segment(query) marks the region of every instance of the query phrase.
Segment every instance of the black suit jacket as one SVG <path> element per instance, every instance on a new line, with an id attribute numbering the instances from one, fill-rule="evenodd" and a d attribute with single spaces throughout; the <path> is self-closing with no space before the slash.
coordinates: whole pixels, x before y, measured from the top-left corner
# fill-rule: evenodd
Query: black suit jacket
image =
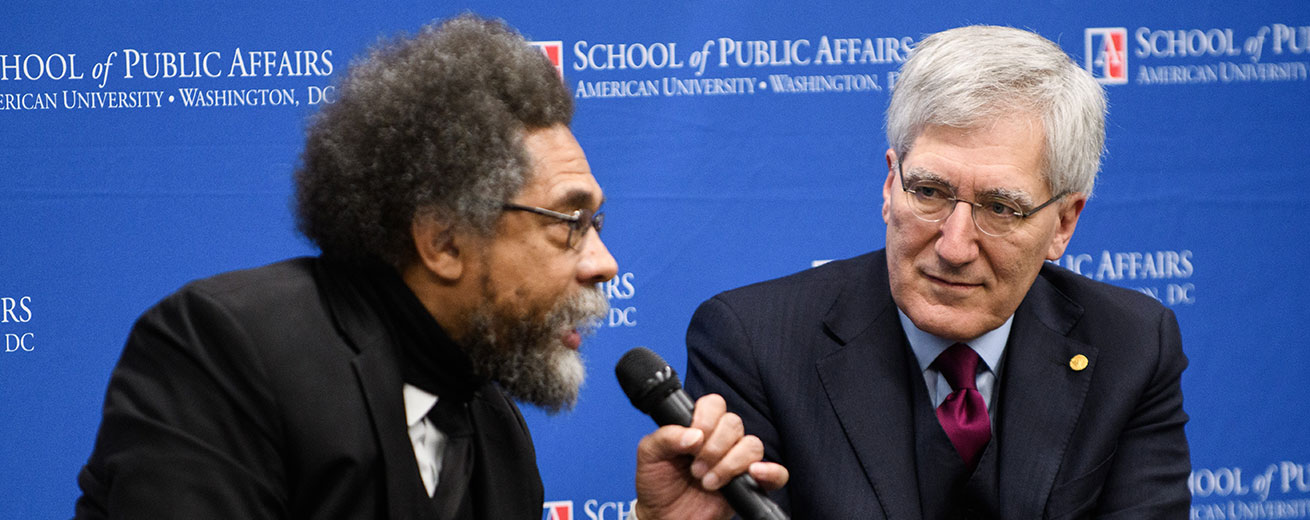
<path id="1" fill-rule="evenodd" d="M 78 478 L 84 495 L 77 501 L 76 518 L 299 519 L 402 519 L 431 517 L 433 509 L 422 489 L 404 417 L 401 368 L 388 333 L 378 315 L 359 298 L 358 274 L 320 259 L 301 258 L 251 270 L 230 273 L 189 284 L 145 313 L 137 322 L 111 378 L 94 451 Z M 474 505 L 490 519 L 540 518 L 543 493 L 530 435 L 517 407 L 491 382 L 476 391 L 469 408 L 475 427 L 478 464 L 474 477 Z"/>
<path id="2" fill-rule="evenodd" d="M 885 252 L 879 251 L 778 279 L 722 293 L 702 304 L 689 325 L 687 387 L 693 394 L 720 393 L 745 422 L 746 430 L 764 440 L 766 458 L 786 465 L 792 473 L 789 485 L 773 496 L 798 519 L 922 519 L 916 472 L 913 391 L 925 381 L 908 368 L 914 361 L 889 292 Z M 1185 518 L 1191 498 L 1185 483 L 1190 470 L 1180 379 L 1186 363 L 1173 313 L 1143 294 L 1106 285 L 1047 264 L 1016 312 L 1002 370 L 994 441 L 998 443 L 1000 517 L 1008 519 L 1065 518 Z M 1091 362 L 1081 372 L 1070 368 L 1070 359 L 1081 353 Z"/>

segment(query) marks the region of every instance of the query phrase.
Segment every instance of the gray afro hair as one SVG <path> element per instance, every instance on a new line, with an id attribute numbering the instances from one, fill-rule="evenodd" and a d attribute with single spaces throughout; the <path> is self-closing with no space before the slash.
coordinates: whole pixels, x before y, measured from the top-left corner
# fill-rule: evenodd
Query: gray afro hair
<path id="1" fill-rule="evenodd" d="M 456 228 L 490 236 L 503 204 L 521 190 L 532 172 L 522 142 L 524 131 L 571 124 L 573 100 L 552 64 L 517 32 L 503 23 L 465 14 L 444 22 L 425 25 L 417 34 L 381 41 L 352 66 L 339 86 L 337 102 L 327 106 L 311 121 L 301 163 L 295 174 L 297 226 L 327 256 L 354 262 L 383 262 L 399 267 L 413 261 L 416 255 L 410 232 L 414 218 L 439 218 Z"/>

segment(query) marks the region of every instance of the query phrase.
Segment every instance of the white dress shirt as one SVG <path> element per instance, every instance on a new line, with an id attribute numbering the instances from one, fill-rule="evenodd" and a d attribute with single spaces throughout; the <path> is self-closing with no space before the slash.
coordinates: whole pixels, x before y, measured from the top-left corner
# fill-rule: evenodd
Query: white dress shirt
<path id="1" fill-rule="evenodd" d="M 440 476 L 447 437 L 427 417 L 428 413 L 438 401 L 439 397 L 406 383 L 403 388 L 403 394 L 408 430 L 419 471 L 428 495 L 433 496 Z"/>

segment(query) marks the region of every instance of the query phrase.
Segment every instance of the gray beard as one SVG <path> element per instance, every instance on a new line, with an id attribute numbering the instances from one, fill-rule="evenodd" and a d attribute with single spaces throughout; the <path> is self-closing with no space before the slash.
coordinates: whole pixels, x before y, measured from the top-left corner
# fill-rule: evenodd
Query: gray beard
<path id="1" fill-rule="evenodd" d="M 609 309 L 608 301 L 598 288 L 588 287 L 567 298 L 561 300 L 552 308 L 538 316 L 523 316 L 495 306 L 488 293 L 483 304 L 469 316 L 469 327 L 462 343 L 478 374 L 498 382 L 509 395 L 517 400 L 533 404 L 552 414 L 574 407 L 585 376 L 585 364 L 579 352 L 567 347 L 561 334 L 574 329 L 584 336 L 589 335 L 605 318 Z"/>

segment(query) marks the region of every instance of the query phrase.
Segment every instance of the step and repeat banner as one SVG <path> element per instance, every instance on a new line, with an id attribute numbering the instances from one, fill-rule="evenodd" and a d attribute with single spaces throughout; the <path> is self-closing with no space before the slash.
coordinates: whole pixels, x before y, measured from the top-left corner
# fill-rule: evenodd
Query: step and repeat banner
<path id="1" fill-rule="evenodd" d="M 129 328 L 142 311 L 189 280 L 314 252 L 292 229 L 290 176 L 298 160 L 307 118 L 335 97 L 334 85 L 356 55 L 380 38 L 469 10 L 505 19 L 555 58 L 578 104 L 574 128 L 608 197 L 605 239 L 621 268 L 605 289 L 613 308 L 599 334 L 585 345 L 590 375 L 576 410 L 552 417 L 525 406 L 546 487 L 543 519 L 624 519 L 631 508 L 635 445 L 654 425 L 630 406 L 611 374 L 621 353 L 646 345 L 683 370 L 685 326 L 698 303 L 718 292 L 882 247 L 883 114 L 900 65 L 922 35 L 964 24 L 989 23 L 1032 29 L 1055 41 L 1105 85 L 1110 102 L 1106 156 L 1096 192 L 1060 265 L 1089 277 L 1149 294 L 1176 312 L 1191 365 L 1183 379 L 1193 466 L 1193 519 L 1310 518 L 1310 315 L 1303 300 L 1310 291 L 1310 144 L 1310 8 L 1299 2 L 1046 3 L 760 2 L 697 2 L 649 7 L 581 0 L 555 4 L 507 5 L 503 2 L 309 3 L 193 7 L 161 2 L 7 5 L 0 16 L 0 490 L 0 519 L 71 517 L 78 471 L 92 450 L 106 384 Z"/>

